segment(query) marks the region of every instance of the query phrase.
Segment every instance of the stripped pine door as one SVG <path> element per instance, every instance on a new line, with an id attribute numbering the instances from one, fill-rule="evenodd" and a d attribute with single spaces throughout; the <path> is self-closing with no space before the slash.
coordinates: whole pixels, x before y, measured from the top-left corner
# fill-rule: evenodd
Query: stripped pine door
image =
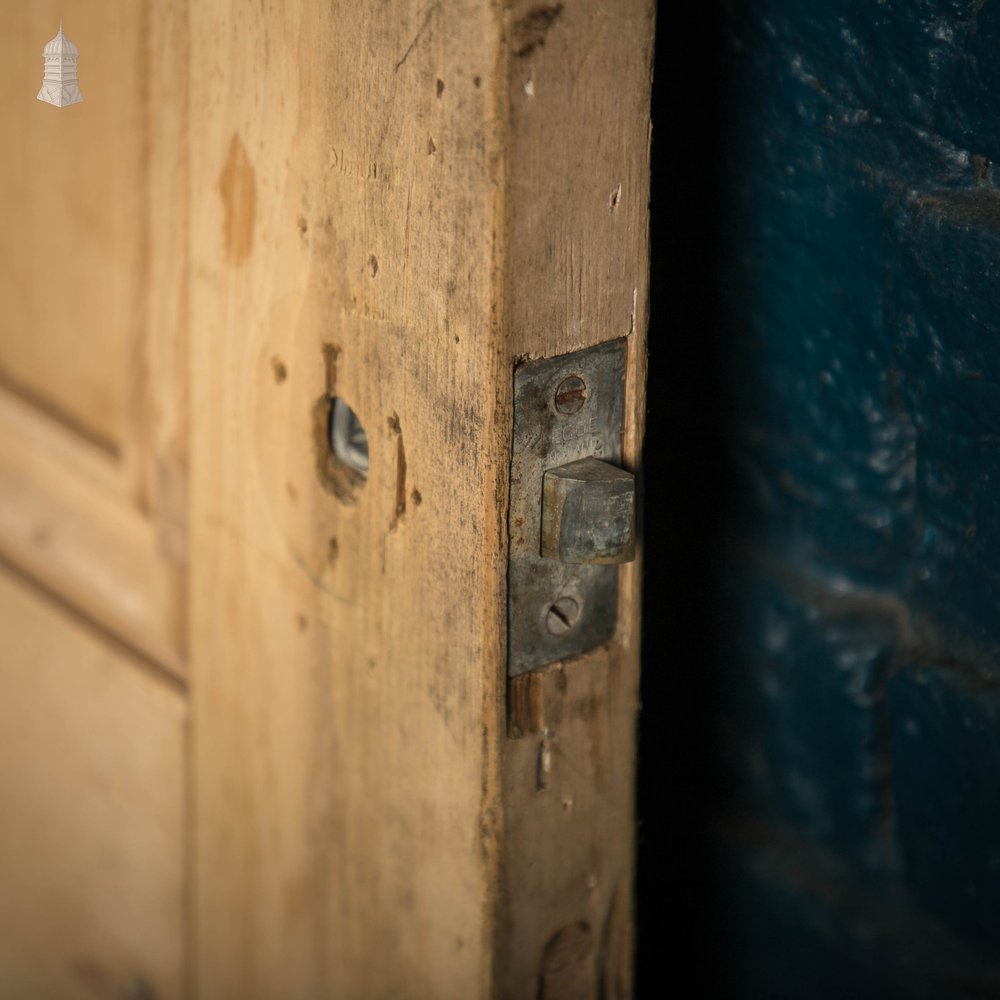
<path id="1" fill-rule="evenodd" d="M 186 396 L 186 101 L 187 25 L 182 12 L 166 4 L 68 1 L 0 4 L 0 219 L 0 661 L 0 996 L 6 998 L 179 997 L 184 985 L 189 821 L 185 769 L 188 747 Z M 36 100 L 44 69 L 41 50 L 57 31 L 62 14 L 67 35 L 79 50 L 83 103 L 61 108 Z"/>
<path id="2" fill-rule="evenodd" d="M 0 124 L 14 141 L 0 164 L 0 318 L 0 886 L 0 996 L 395 997 L 625 996 L 630 992 L 634 750 L 638 657 L 638 563 L 620 568 L 614 637 L 595 650 L 507 680 L 507 555 L 514 374 L 517 365 L 617 340 L 625 347 L 623 465 L 639 466 L 645 370 L 646 232 L 652 3 L 579 0 L 547 5 L 450 0 L 417 4 L 97 1 L 0 5 Z M 61 16 L 79 54 L 80 104 L 60 109 L 35 101 L 45 45 Z M 350 406 L 367 440 L 367 471 L 329 443 L 334 397 Z"/>

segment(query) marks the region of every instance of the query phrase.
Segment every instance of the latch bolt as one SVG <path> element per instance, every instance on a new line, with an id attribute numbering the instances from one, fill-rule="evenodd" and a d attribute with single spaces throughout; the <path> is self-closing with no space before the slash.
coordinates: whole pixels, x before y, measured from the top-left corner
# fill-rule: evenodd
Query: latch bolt
<path id="1" fill-rule="evenodd" d="M 544 472 L 542 503 L 541 555 L 570 564 L 615 564 L 633 561 L 635 552 L 635 480 L 631 473 L 595 458 L 589 457 Z"/>

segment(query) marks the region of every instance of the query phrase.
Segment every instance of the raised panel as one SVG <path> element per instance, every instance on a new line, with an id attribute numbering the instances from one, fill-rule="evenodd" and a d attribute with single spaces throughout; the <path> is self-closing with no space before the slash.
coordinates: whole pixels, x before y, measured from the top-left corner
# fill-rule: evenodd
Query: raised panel
<path id="1" fill-rule="evenodd" d="M 148 68 L 141 59 L 148 29 L 144 3 L 121 4 L 112 0 L 66 0 L 60 3 L 0 4 L 0 133 L 4 138 L 4 155 L 0 159 L 0 290 L 0 380 L 114 452 L 121 449 L 129 412 L 130 359 L 142 326 L 140 297 L 148 259 L 148 226 L 143 204 L 149 129 L 140 97 Z M 62 14 L 67 34 L 80 49 L 79 72 L 83 103 L 59 109 L 35 99 L 42 78 L 42 47 L 56 32 Z"/>
<path id="2" fill-rule="evenodd" d="M 0 569 L 0 915 L 0 996 L 22 998 L 177 997 L 183 976 L 184 755 L 185 703 L 181 693 L 157 674 L 148 671 L 5 571 Z"/>
<path id="3" fill-rule="evenodd" d="M 183 674 L 183 578 L 163 552 L 165 540 L 159 526 L 113 493 L 107 482 L 114 472 L 98 451 L 57 426 L 38 420 L 30 406 L 0 392 L 0 557 L 18 566 L 23 572 L 142 654 L 175 674 Z"/>
<path id="4" fill-rule="evenodd" d="M 183 671 L 185 626 L 182 607 L 186 553 L 187 23 L 186 2 L 0 3 L 0 126 L 7 140 L 0 164 L 0 482 L 0 556 L 137 651 L 177 674 Z M 36 99 L 43 72 L 42 48 L 58 29 L 60 18 L 80 53 L 78 69 L 83 103 L 59 109 Z"/>

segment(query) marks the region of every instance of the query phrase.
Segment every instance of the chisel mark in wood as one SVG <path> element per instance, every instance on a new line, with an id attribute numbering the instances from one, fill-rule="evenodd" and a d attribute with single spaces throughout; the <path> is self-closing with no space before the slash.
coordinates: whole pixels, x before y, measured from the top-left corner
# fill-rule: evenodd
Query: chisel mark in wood
<path id="1" fill-rule="evenodd" d="M 394 412 L 388 420 L 389 433 L 396 437 L 396 481 L 394 513 L 389 526 L 390 532 L 395 530 L 406 509 L 406 458 L 401 427 L 398 415 Z"/>
<path id="2" fill-rule="evenodd" d="M 564 7 L 562 3 L 552 5 L 540 5 L 533 8 L 525 15 L 517 20 L 513 27 L 514 54 L 519 57 L 525 57 L 531 54 L 535 49 L 544 45 L 549 30 L 562 14 Z"/>
<path id="3" fill-rule="evenodd" d="M 326 386 L 327 394 L 331 396 L 335 394 L 337 375 L 337 362 L 341 352 L 340 348 L 331 343 L 327 342 L 322 345 L 322 349 L 326 378 Z"/>
<path id="4" fill-rule="evenodd" d="M 481 792 L 479 824 L 481 858 L 489 868 L 495 863 L 495 855 L 498 847 L 497 840 L 501 825 L 498 812 L 492 803 L 494 799 L 495 776 L 492 766 L 491 743 L 491 734 L 488 726 L 482 726 L 481 759 Z"/>
<path id="5" fill-rule="evenodd" d="M 594 995 L 594 936 L 588 923 L 582 920 L 562 928 L 551 937 L 544 947 L 538 978 L 536 1000 L 551 1000 L 564 997 L 589 997 Z"/>
<path id="6" fill-rule="evenodd" d="M 336 600 L 346 604 L 352 603 L 333 593 L 307 563 L 305 559 L 286 543 L 287 552 L 294 563 L 303 573 L 313 586 Z"/>
<path id="7" fill-rule="evenodd" d="M 514 739 L 520 738 L 528 734 L 545 732 L 544 689 L 544 676 L 538 672 L 528 672 L 508 679 L 507 700 L 508 737 Z"/>
<path id="8" fill-rule="evenodd" d="M 70 963 L 70 970 L 75 980 L 84 986 L 88 991 L 99 995 L 108 993 L 109 989 L 113 988 L 112 977 L 108 970 L 98 963 L 90 960 L 78 960 Z"/>
<path id="9" fill-rule="evenodd" d="M 445 87 L 444 81 L 438 78 L 436 81 L 436 95 L 439 100 L 442 97 Z"/>
<path id="10" fill-rule="evenodd" d="M 406 61 L 424 32 L 428 26 L 431 16 L 439 7 L 440 3 L 434 3 L 428 9 L 414 37 L 400 59 L 396 64 L 394 68 L 394 73 L 398 71 Z"/>
<path id="11" fill-rule="evenodd" d="M 73 978 L 95 997 L 122 998 L 129 1000 L 155 1000 L 156 992 L 150 983 L 142 976 L 123 977 L 96 962 L 88 960 L 79 960 L 71 963 L 70 968 Z"/>
<path id="12" fill-rule="evenodd" d="M 224 210 L 223 235 L 227 256 L 231 263 L 238 265 L 244 263 L 252 249 L 256 216 L 257 195 L 255 173 L 239 134 L 233 133 L 226 161 L 220 175 L 218 184 Z"/>
<path id="13" fill-rule="evenodd" d="M 379 267 L 378 258 L 373 254 L 369 256 L 368 263 L 368 269 L 372 278 L 375 278 L 378 272 Z"/>
<path id="14" fill-rule="evenodd" d="M 489 745 L 489 730 L 487 726 L 483 726 L 481 736 L 482 736 L 481 747 L 481 792 L 484 800 L 488 797 L 490 792 Z"/>
<path id="15" fill-rule="evenodd" d="M 598 954 L 597 978 L 602 991 L 600 995 L 608 1000 L 624 1000 L 632 994 L 629 987 L 632 955 L 630 896 L 621 880 L 613 891 L 601 938 L 601 943 Z"/>

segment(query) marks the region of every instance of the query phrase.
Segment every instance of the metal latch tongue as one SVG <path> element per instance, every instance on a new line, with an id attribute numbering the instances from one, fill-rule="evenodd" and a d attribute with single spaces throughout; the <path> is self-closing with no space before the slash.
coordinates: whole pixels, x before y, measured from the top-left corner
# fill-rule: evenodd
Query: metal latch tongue
<path id="1" fill-rule="evenodd" d="M 635 484 L 633 474 L 621 468 L 624 405 L 625 341 L 619 340 L 572 354 L 523 364 L 514 371 L 514 427 L 510 490 L 509 635 L 509 675 L 517 675 L 604 644 L 613 636 L 617 621 L 618 564 L 632 560 L 635 552 Z"/>

